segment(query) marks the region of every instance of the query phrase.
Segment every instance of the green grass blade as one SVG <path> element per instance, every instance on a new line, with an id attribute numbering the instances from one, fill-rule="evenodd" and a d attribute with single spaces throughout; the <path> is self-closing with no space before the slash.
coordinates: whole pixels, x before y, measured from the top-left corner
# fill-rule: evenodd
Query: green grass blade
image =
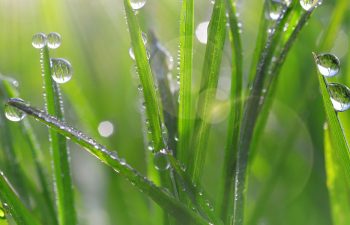
<path id="1" fill-rule="evenodd" d="M 233 183 L 237 150 L 237 146 L 239 134 L 242 109 L 242 100 L 243 94 L 242 90 L 243 72 L 243 62 L 241 36 L 239 31 L 238 20 L 236 16 L 236 8 L 232 0 L 226 0 L 227 10 L 228 8 L 229 22 L 230 26 L 229 29 L 232 52 L 232 65 L 231 88 L 230 100 L 233 106 L 231 107 L 228 122 L 227 140 L 226 141 L 223 174 L 223 190 L 220 194 L 219 200 L 221 209 L 220 210 L 222 219 L 227 222 L 229 221 L 229 216 L 233 206 L 232 202 L 233 196 Z"/>
<path id="2" fill-rule="evenodd" d="M 143 90 L 144 97 L 146 108 L 146 113 L 150 128 L 151 132 L 151 138 L 154 145 L 155 151 L 159 151 L 165 147 L 163 142 L 162 135 L 161 123 L 162 119 L 161 112 L 161 107 L 157 93 L 155 89 L 155 86 L 151 69 L 147 56 L 146 48 L 145 48 L 142 37 L 142 32 L 140 28 L 139 23 L 130 4 L 130 0 L 124 0 L 124 6 L 126 14 L 126 17 L 130 35 L 132 48 L 134 53 L 139 76 Z"/>
<path id="3" fill-rule="evenodd" d="M 49 189 L 48 182 L 46 178 L 46 172 L 42 164 L 42 155 L 37 139 L 34 134 L 34 132 L 28 120 L 24 120 L 21 124 L 20 122 L 22 133 L 30 148 L 33 159 L 35 164 L 35 168 L 38 176 L 41 187 L 42 192 L 42 196 L 45 202 L 45 207 L 41 210 L 45 210 L 44 217 L 52 224 L 58 224 L 52 200 Z M 18 96 L 17 90 L 10 84 L 8 80 L 3 80 L 3 85 L 8 98 L 13 98 Z"/>
<path id="4" fill-rule="evenodd" d="M 69 161 L 69 152 L 65 137 L 59 134 L 54 129 L 49 129 L 49 133 L 51 140 L 50 144 L 53 162 L 54 184 L 56 204 L 59 224 L 64 225 L 72 225 L 76 224 L 76 217 L 72 184 Z M 47 113 L 60 119 L 63 119 L 63 109 L 60 91 L 58 85 L 53 80 L 51 73 L 49 49 L 47 46 L 40 50 L 42 71 L 45 90 L 45 98 Z"/>
<path id="5" fill-rule="evenodd" d="M 193 182 L 197 184 L 200 179 L 206 156 L 207 148 L 207 143 L 209 135 L 210 125 L 206 120 L 210 118 L 211 105 L 214 99 L 216 93 L 212 90 L 216 90 L 218 82 L 219 73 L 224 45 L 226 36 L 226 9 L 224 0 L 217 0 L 214 5 L 212 14 L 208 29 L 208 37 L 202 73 L 202 78 L 200 92 L 200 96 L 198 103 L 197 115 L 201 115 L 203 119 L 196 120 L 196 133 L 194 150 L 193 155 L 193 161 L 189 166 L 189 171 L 192 177 Z"/>
<path id="6" fill-rule="evenodd" d="M 18 225 L 39 225 L 38 221 L 34 218 L 32 214 L 24 205 L 20 200 L 12 188 L 10 183 L 9 183 L 7 179 L 1 171 L 0 174 L 0 198 L 4 206 L 7 213 L 10 213 Z"/>
<path id="7" fill-rule="evenodd" d="M 96 141 L 79 131 L 65 124 L 54 117 L 49 115 L 44 112 L 29 106 L 29 105 L 17 99 L 10 99 L 8 104 L 17 108 L 29 115 L 32 116 L 56 131 L 70 139 L 85 149 L 104 163 L 125 177 L 129 181 L 143 192 L 146 194 L 162 207 L 170 214 L 180 221 L 189 221 L 193 224 L 208 224 L 207 220 L 199 216 L 176 199 L 165 190 L 161 189 L 129 165 L 123 160 L 122 160 L 115 154 L 96 142 Z"/>
<path id="8" fill-rule="evenodd" d="M 349 213 L 350 209 L 349 198 L 350 200 L 349 190 L 350 186 L 347 178 L 344 172 L 340 166 L 337 158 L 334 153 L 334 144 L 332 140 L 330 131 L 327 124 L 325 124 L 324 131 L 324 136 L 325 158 L 326 169 L 327 179 L 327 186 L 329 193 L 331 203 L 333 223 L 335 225 L 341 225 L 350 224 L 350 215 Z"/>
<path id="9" fill-rule="evenodd" d="M 177 150 L 177 158 L 187 166 L 188 166 L 189 155 L 189 146 L 191 146 L 191 141 L 193 132 L 192 109 L 192 76 L 193 54 L 194 21 L 194 0 L 184 0 L 182 3 L 181 15 L 180 20 L 180 69 L 179 73 L 180 77 L 180 83 L 178 121 L 178 132 L 179 140 Z"/>
<path id="10" fill-rule="evenodd" d="M 330 135 L 331 141 L 333 148 L 333 152 L 336 156 L 340 167 L 344 172 L 345 176 L 345 180 L 350 184 L 350 158 L 349 147 L 347 141 L 343 132 L 343 129 L 341 125 L 337 115 L 333 107 L 327 87 L 327 82 L 322 75 L 318 75 L 321 94 L 322 94 L 323 101 L 329 128 Z"/>

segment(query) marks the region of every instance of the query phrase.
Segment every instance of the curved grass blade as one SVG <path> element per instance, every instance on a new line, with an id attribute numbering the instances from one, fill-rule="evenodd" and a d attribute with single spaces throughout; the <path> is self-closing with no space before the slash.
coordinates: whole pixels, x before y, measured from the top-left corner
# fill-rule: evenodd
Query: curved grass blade
<path id="1" fill-rule="evenodd" d="M 210 124 L 204 118 L 210 118 L 211 104 L 215 97 L 213 90 L 216 90 L 218 82 L 219 72 L 226 35 L 226 9 L 224 0 L 217 0 L 214 5 L 212 14 L 208 29 L 208 39 L 202 73 L 202 78 L 200 90 L 200 96 L 198 103 L 197 114 L 202 116 L 203 119 L 196 120 L 196 133 L 194 150 L 192 159 L 194 160 L 189 166 L 189 171 L 192 177 L 193 182 L 197 184 L 200 179 L 206 156 L 207 148 L 207 141 L 209 136 Z"/>
<path id="2" fill-rule="evenodd" d="M 51 141 L 50 144 L 53 162 L 54 184 L 55 195 L 59 225 L 72 225 L 76 224 L 76 217 L 73 192 L 69 161 L 69 150 L 66 142 L 66 138 L 52 129 L 49 129 L 49 133 Z M 40 53 L 44 87 L 45 91 L 45 99 L 47 112 L 51 115 L 63 120 L 63 108 L 60 91 L 58 85 L 53 80 L 51 75 L 50 58 L 48 46 L 45 46 Z"/>
<path id="3" fill-rule="evenodd" d="M 330 201 L 331 201 L 333 224 L 338 225 L 350 224 L 350 214 L 348 213 L 350 210 L 350 206 L 349 201 L 350 197 L 349 192 L 350 188 L 349 183 L 342 168 L 339 166 L 339 162 L 337 158 L 334 154 L 334 144 L 332 140 L 329 128 L 327 122 L 324 127 L 324 138 L 325 156 L 325 160 L 327 179 L 327 187 L 329 191 Z"/>
<path id="4" fill-rule="evenodd" d="M 350 158 L 349 147 L 347 141 L 343 132 L 343 129 L 341 125 L 337 115 L 333 107 L 328 90 L 327 85 L 327 81 L 321 74 L 318 75 L 320 88 L 324 104 L 324 106 L 328 123 L 330 136 L 334 154 L 335 154 L 339 164 L 339 167 L 344 171 L 346 183 L 350 184 Z"/>
<path id="5" fill-rule="evenodd" d="M 146 112 L 151 132 L 151 135 L 154 146 L 156 152 L 159 151 L 165 147 L 163 141 L 162 137 L 161 120 L 162 122 L 161 106 L 156 90 L 150 65 L 147 56 L 146 49 L 143 42 L 142 36 L 142 32 L 140 28 L 139 23 L 130 4 L 130 0 L 124 0 L 124 6 L 131 40 L 132 48 L 134 52 L 138 72 L 143 89 L 144 96 L 146 107 Z"/>
<path id="6" fill-rule="evenodd" d="M 49 189 L 48 188 L 49 186 L 46 177 L 46 172 L 42 164 L 42 154 L 37 140 L 34 134 L 34 132 L 30 124 L 27 120 L 23 120 L 20 124 L 22 133 L 30 148 L 33 159 L 35 164 L 35 168 L 38 176 L 42 192 L 42 196 L 46 206 L 41 209 L 46 212 L 42 214 L 47 220 L 51 224 L 58 224 L 54 208 Z M 4 79 L 3 82 L 4 89 L 6 93 L 7 98 L 13 98 L 18 96 L 17 90 L 12 86 L 8 80 Z"/>
<path id="7" fill-rule="evenodd" d="M 0 172 L 0 198 L 7 214 L 11 214 L 14 219 L 18 225 L 39 225 L 38 221 L 34 218 L 32 214 L 23 204 L 19 199 L 18 197 L 12 188 L 6 177 L 4 176 L 3 172 Z"/>
<path id="8" fill-rule="evenodd" d="M 221 218 L 227 223 L 229 220 L 229 216 L 232 211 L 233 205 L 233 184 L 238 140 L 240 127 L 240 123 L 242 111 L 242 104 L 243 94 L 242 90 L 243 72 L 243 62 L 241 38 L 238 23 L 238 19 L 236 16 L 236 8 L 232 0 L 226 0 L 226 4 L 228 13 L 229 24 L 230 24 L 229 30 L 232 53 L 232 66 L 231 87 L 230 100 L 233 105 L 230 110 L 226 143 L 223 172 L 223 189 L 220 194 L 219 201 Z"/>
<path id="9" fill-rule="evenodd" d="M 129 181 L 152 199 L 170 214 L 180 221 L 189 221 L 193 224 L 203 225 L 209 223 L 207 220 L 199 216 L 176 199 L 166 190 L 159 188 L 153 183 L 121 159 L 114 153 L 108 150 L 103 146 L 99 144 L 94 140 L 81 132 L 59 120 L 54 117 L 49 115 L 44 112 L 29 106 L 29 105 L 17 99 L 9 99 L 8 104 L 21 110 L 27 114 L 37 119 L 48 126 L 76 143 L 87 150 L 91 154 L 98 158 L 104 163 L 125 177 Z"/>
<path id="10" fill-rule="evenodd" d="M 189 165 L 189 160 L 190 150 L 191 142 L 193 131 L 192 110 L 192 76 L 193 54 L 194 19 L 194 0 L 183 0 L 182 5 L 180 20 L 180 69 L 179 73 L 180 79 L 180 83 L 178 121 L 178 132 L 179 140 L 177 148 L 177 158 L 187 166 Z"/>

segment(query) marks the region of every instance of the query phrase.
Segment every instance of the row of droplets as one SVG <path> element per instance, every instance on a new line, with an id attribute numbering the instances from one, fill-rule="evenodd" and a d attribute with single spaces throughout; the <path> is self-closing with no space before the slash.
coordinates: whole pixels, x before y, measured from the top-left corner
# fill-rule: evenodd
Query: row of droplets
<path id="1" fill-rule="evenodd" d="M 348 110 L 350 107 L 350 89 L 346 86 L 342 84 L 336 83 L 327 83 L 327 88 L 329 92 L 330 98 L 334 108 L 338 112 L 342 112 Z M 336 55 L 328 53 L 317 54 L 313 53 L 317 66 L 319 73 L 325 77 L 334 77 L 339 73 L 340 69 L 340 61 Z"/>

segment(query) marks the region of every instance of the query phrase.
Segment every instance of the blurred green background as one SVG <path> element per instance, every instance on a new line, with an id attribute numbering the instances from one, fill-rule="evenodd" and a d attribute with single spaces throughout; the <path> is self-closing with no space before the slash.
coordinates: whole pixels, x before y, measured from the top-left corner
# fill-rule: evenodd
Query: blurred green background
<path id="1" fill-rule="evenodd" d="M 134 66 L 128 52 L 130 43 L 122 0 L 0 0 L 0 73 L 18 79 L 21 98 L 31 102 L 33 106 L 43 107 L 39 53 L 31 44 L 32 35 L 38 32 L 59 32 L 62 37 L 61 47 L 51 51 L 51 56 L 69 59 L 74 69 L 74 74 L 71 81 L 61 86 L 64 94 L 66 116 L 69 123 L 91 135 L 126 159 L 132 166 L 145 173 L 146 167 L 141 115 Z M 324 0 L 324 4 L 316 10 L 309 22 L 302 32 L 291 51 L 280 75 L 277 94 L 264 133 L 256 147 L 257 154 L 252 161 L 250 171 L 247 208 L 247 219 L 254 213 L 259 213 L 257 224 L 309 224 L 326 225 L 331 224 L 331 219 L 324 167 L 323 146 L 323 124 L 325 120 L 314 64 L 311 52 L 332 52 L 341 59 L 341 75 L 331 80 L 350 85 L 349 31 L 350 13 L 347 13 L 335 35 L 334 43 L 324 49 L 320 49 L 319 42 L 325 33 L 337 1 L 333 0 Z M 135 188 L 78 147 L 71 143 L 71 158 L 80 224 L 153 224 L 149 200 Z M 178 40 L 180 0 L 148 0 L 144 8 L 137 13 L 144 31 L 153 30 L 161 42 L 176 59 Z M 222 113 L 220 118 L 213 126 L 208 147 L 211 149 L 207 158 L 203 186 L 213 200 L 217 195 L 227 122 L 225 118 L 226 113 Z M 242 32 L 245 77 L 247 77 L 255 44 L 263 0 L 242 0 L 237 3 L 240 19 L 243 25 Z M 223 61 L 218 96 L 222 100 L 228 97 L 230 74 L 230 48 L 227 44 Z M 195 3 L 195 25 L 209 20 L 212 6 L 209 0 L 202 0 Z M 194 70 L 197 75 L 195 86 L 198 86 L 198 74 L 201 70 L 205 47 L 195 39 L 195 57 Z M 48 158 L 47 128 L 31 120 L 36 129 L 44 155 Z M 96 129 L 101 121 L 111 121 L 114 126 L 114 133 L 108 138 L 101 137 Z M 26 158 L 26 153 L 19 148 L 20 162 L 29 174 L 34 171 Z M 340 115 L 346 134 L 350 133 L 350 112 L 345 112 Z M 176 77 L 176 67 L 172 73 Z"/>

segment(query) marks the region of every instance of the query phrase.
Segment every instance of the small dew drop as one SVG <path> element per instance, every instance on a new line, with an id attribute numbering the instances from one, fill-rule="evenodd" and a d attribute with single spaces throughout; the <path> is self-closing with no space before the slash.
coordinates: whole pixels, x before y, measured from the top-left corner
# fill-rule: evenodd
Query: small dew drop
<path id="1" fill-rule="evenodd" d="M 43 47 L 45 46 L 47 42 L 47 38 L 45 34 L 43 33 L 37 33 L 33 35 L 32 40 L 32 46 L 37 49 L 45 48 Z"/>
<path id="2" fill-rule="evenodd" d="M 340 68 L 340 62 L 338 58 L 334 55 L 332 54 L 326 53 L 324 54 L 314 55 L 317 66 L 319 71 L 322 75 L 326 77 L 330 77 L 334 76 L 339 72 Z"/>
<path id="3" fill-rule="evenodd" d="M 307 11 L 311 10 L 315 5 L 316 7 L 316 5 L 321 3 L 321 0 L 300 0 L 300 4 L 303 9 Z"/>
<path id="4" fill-rule="evenodd" d="M 4 112 L 5 110 L 5 115 L 7 119 L 14 122 L 18 122 L 22 120 L 26 115 L 25 113 L 18 109 L 14 107 L 7 104 L 5 106 Z M 19 100 L 23 102 L 23 100 L 19 99 L 17 100 Z"/>
<path id="5" fill-rule="evenodd" d="M 341 84 L 335 83 L 329 83 L 328 86 L 329 93 L 330 95 L 331 101 L 335 110 L 339 112 L 342 112 L 348 110 L 350 107 L 350 89 L 346 86 Z"/>
<path id="6" fill-rule="evenodd" d="M 135 61 L 135 57 L 134 52 L 132 47 L 130 47 L 129 50 L 129 55 L 133 61 L 134 59 Z"/>
<path id="7" fill-rule="evenodd" d="M 70 62 L 65 59 L 61 58 L 52 58 L 54 59 L 51 59 L 52 79 L 53 78 L 55 82 L 62 84 L 67 82 L 72 78 L 73 70 L 71 65 Z"/>
<path id="8" fill-rule="evenodd" d="M 269 19 L 273 20 L 277 20 L 280 16 L 282 12 L 284 6 L 284 2 L 283 2 L 280 0 L 271 0 L 268 2 L 269 6 L 268 11 L 268 15 Z"/>
<path id="9" fill-rule="evenodd" d="M 154 164 L 156 169 L 160 171 L 164 171 L 170 168 L 170 164 L 167 153 L 167 150 L 163 149 L 155 154 L 154 159 Z"/>
<path id="10" fill-rule="evenodd" d="M 47 35 L 47 44 L 49 48 L 54 49 L 58 48 L 61 44 L 61 38 L 60 34 L 56 33 L 57 32 L 52 32 Z"/>
<path id="11" fill-rule="evenodd" d="M 133 10 L 138 10 L 142 8 L 146 4 L 146 0 L 130 0 L 131 8 L 132 6 Z"/>
<path id="12" fill-rule="evenodd" d="M 195 32 L 197 40 L 201 43 L 203 44 L 207 44 L 207 40 L 208 36 L 207 29 L 208 29 L 209 21 L 205 21 L 207 22 L 203 22 L 199 24 L 198 25 Z"/>
<path id="13" fill-rule="evenodd" d="M 99 134 L 103 137 L 107 137 L 111 136 L 114 132 L 114 125 L 109 121 L 103 121 L 101 122 L 100 122 L 98 126 L 98 130 Z"/>

